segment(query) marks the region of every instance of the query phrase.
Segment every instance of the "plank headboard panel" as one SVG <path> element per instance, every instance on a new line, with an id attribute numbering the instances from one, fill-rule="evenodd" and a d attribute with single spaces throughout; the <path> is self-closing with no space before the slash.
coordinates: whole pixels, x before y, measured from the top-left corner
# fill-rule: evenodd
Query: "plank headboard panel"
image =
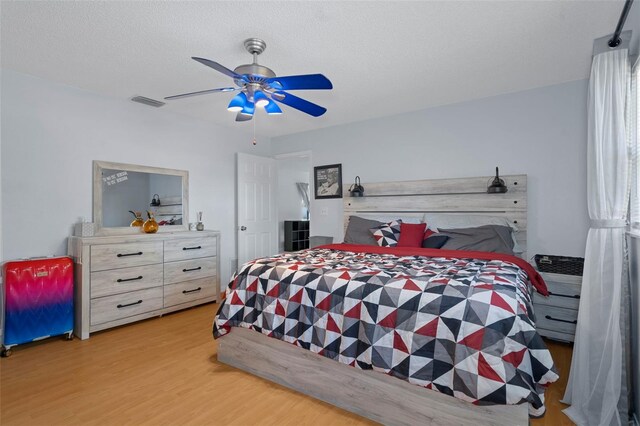
<path id="1" fill-rule="evenodd" d="M 491 176 L 481 177 L 368 183 L 363 181 L 365 197 L 351 197 L 347 189 L 343 192 L 344 214 L 344 227 L 345 231 L 351 215 L 367 217 L 383 214 L 421 217 L 425 213 L 445 213 L 465 215 L 477 215 L 506 217 L 520 229 L 515 236 L 518 243 L 525 252 L 522 257 L 526 258 L 527 224 L 527 175 L 509 175 L 501 177 L 509 188 L 506 194 L 488 194 L 486 190 Z"/>

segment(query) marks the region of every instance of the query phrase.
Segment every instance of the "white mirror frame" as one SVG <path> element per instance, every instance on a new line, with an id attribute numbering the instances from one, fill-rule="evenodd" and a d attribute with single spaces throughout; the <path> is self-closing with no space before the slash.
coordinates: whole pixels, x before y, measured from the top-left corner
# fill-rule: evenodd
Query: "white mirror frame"
<path id="1" fill-rule="evenodd" d="M 182 219 L 182 225 L 160 226 L 158 232 L 160 233 L 188 231 L 189 217 L 188 218 L 189 207 L 188 202 L 189 198 L 188 177 L 188 171 L 136 165 L 93 160 L 93 218 L 95 229 L 94 235 L 99 236 L 136 234 L 142 233 L 141 227 L 102 227 L 102 220 L 103 213 L 102 208 L 103 201 L 102 192 L 102 173 L 103 169 L 113 169 L 126 171 L 169 175 L 174 176 L 180 176 L 182 180 L 182 206 L 183 210 Z"/>

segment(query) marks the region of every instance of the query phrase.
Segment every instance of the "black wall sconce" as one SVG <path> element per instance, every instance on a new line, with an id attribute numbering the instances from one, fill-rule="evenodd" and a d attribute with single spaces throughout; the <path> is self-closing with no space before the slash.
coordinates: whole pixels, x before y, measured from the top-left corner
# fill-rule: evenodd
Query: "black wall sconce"
<path id="1" fill-rule="evenodd" d="M 496 169 L 496 175 L 488 186 L 487 189 L 487 193 L 506 193 L 508 190 L 504 180 L 499 177 L 499 170 L 497 166 Z"/>
<path id="2" fill-rule="evenodd" d="M 350 195 L 353 197 L 360 197 L 364 196 L 364 188 L 361 184 L 359 176 L 356 176 L 354 184 L 353 183 L 349 189 Z"/>

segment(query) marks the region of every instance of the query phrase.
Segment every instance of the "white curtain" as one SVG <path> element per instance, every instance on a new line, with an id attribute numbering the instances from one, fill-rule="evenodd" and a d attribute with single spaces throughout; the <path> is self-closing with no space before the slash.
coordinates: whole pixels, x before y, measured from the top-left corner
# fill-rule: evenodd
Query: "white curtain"
<path id="1" fill-rule="evenodd" d="M 638 58 L 633 69 L 632 82 L 632 96 L 631 107 L 629 112 L 630 122 L 631 155 L 632 173 L 630 217 L 631 227 L 635 233 L 640 234 L 640 58 Z"/>
<path id="2" fill-rule="evenodd" d="M 625 230 L 629 201 L 629 144 L 626 125 L 626 109 L 630 91 L 630 67 L 627 48 L 599 53 L 593 57 L 589 88 L 588 114 L 588 207 L 591 223 L 587 241 L 580 307 L 570 374 L 564 401 L 572 405 L 563 412 L 579 425 L 619 425 L 627 423 L 626 404 L 619 405 L 625 387 L 626 375 L 624 364 L 624 337 L 620 322 L 622 318 L 623 287 L 627 279 Z"/>

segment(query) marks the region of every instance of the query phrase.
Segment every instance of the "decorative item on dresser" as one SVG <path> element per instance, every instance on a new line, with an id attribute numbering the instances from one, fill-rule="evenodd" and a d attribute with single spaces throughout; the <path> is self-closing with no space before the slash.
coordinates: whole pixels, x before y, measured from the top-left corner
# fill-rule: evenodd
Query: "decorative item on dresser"
<path id="1" fill-rule="evenodd" d="M 143 230 L 145 233 L 152 234 L 157 232 L 159 227 L 152 212 L 148 211 L 147 212 L 148 219 L 143 223 Z"/>
<path id="2" fill-rule="evenodd" d="M 76 236 L 89 237 L 94 235 L 95 229 L 94 223 L 84 221 L 84 219 L 80 219 L 82 220 L 74 225 L 74 235 Z"/>
<path id="3" fill-rule="evenodd" d="M 540 272 L 547 285 L 550 295 L 546 297 L 534 292 L 533 302 L 537 329 L 539 334 L 545 337 L 568 342 L 573 342 L 576 328 L 580 299 L 582 276 Z"/>
<path id="4" fill-rule="evenodd" d="M 199 231 L 203 231 L 204 229 L 204 225 L 202 221 L 202 213 L 201 211 L 197 213 L 197 219 L 196 230 Z"/>
<path id="5" fill-rule="evenodd" d="M 219 265 L 220 233 L 216 231 L 203 231 L 198 233 L 190 232 L 106 236 L 102 237 L 70 237 L 68 245 L 68 253 L 74 259 L 76 272 L 75 301 L 75 333 L 82 339 L 87 339 L 90 333 L 178 310 L 219 299 Z"/>
<path id="6" fill-rule="evenodd" d="M 310 221 L 285 221 L 284 224 L 285 241 L 284 246 L 285 251 L 297 251 L 309 248 L 310 225 Z"/>
<path id="7" fill-rule="evenodd" d="M 130 223 L 129 227 L 141 227 L 143 226 L 145 221 L 142 217 L 142 213 L 140 212 L 129 210 L 130 214 L 131 212 L 134 217 L 134 220 Z M 79 236 L 93 236 L 91 235 L 76 235 Z"/>

